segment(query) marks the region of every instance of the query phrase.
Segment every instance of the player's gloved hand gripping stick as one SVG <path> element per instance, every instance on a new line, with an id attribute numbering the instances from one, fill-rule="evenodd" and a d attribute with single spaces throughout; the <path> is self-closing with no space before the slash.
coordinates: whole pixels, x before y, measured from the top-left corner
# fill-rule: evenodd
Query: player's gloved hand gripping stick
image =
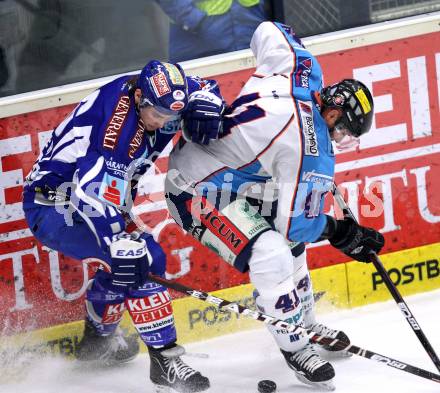
<path id="1" fill-rule="evenodd" d="M 370 261 L 371 261 L 382 278 L 385 284 L 414 332 L 436 367 L 440 372 L 440 361 L 433 348 L 403 298 L 391 279 L 388 273 L 384 267 L 376 252 L 371 251 L 368 256 Z M 336 184 L 334 182 L 332 192 L 337 203 L 341 209 L 345 217 L 357 224 L 356 218 L 346 203 L 343 197 L 338 189 Z"/>

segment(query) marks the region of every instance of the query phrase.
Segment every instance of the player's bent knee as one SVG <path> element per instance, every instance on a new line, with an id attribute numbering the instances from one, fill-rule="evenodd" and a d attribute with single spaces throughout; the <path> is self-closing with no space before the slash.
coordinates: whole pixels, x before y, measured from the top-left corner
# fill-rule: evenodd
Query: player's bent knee
<path id="1" fill-rule="evenodd" d="M 258 291 L 263 298 L 279 296 L 291 292 L 294 287 L 293 278 L 294 270 L 293 257 L 285 239 L 279 232 L 272 231 L 267 231 L 260 235 L 253 245 L 252 254 L 249 261 L 250 277 L 251 281 Z"/>
<path id="2" fill-rule="evenodd" d="M 103 272 L 98 272 L 95 277 L 98 277 L 89 282 L 86 292 L 86 299 L 85 303 L 87 316 L 89 320 L 101 334 L 106 335 L 114 332 L 120 321 L 125 310 L 125 306 L 124 302 L 125 298 L 125 293 L 116 293 L 108 289 L 100 282 L 107 274 Z"/>

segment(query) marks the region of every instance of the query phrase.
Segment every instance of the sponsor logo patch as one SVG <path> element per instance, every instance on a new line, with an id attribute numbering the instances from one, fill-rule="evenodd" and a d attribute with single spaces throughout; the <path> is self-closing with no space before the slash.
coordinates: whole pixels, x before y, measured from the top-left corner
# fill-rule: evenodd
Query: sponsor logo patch
<path id="1" fill-rule="evenodd" d="M 223 324 L 225 324 L 230 321 L 239 319 L 239 315 L 233 313 L 232 311 L 225 308 L 220 308 L 210 305 L 205 307 L 195 308 L 188 310 L 188 321 L 190 330 L 196 329 L 200 325 L 204 328 L 212 326 L 221 325 L 217 327 L 219 328 Z M 244 297 L 236 300 L 236 303 L 241 305 L 247 308 L 255 308 L 255 299 L 252 295 L 248 297 Z"/>
<path id="2" fill-rule="evenodd" d="M 312 104 L 306 103 L 300 101 L 300 111 L 302 122 L 302 130 L 304 138 L 304 154 L 310 156 L 319 156 L 318 142 L 314 127 L 312 107 Z"/>
<path id="3" fill-rule="evenodd" d="M 330 188 L 333 183 L 333 178 L 334 177 L 315 172 L 315 170 L 303 172 L 301 180 L 304 182 L 320 183 L 328 186 Z"/>
<path id="4" fill-rule="evenodd" d="M 200 241 L 201 238 L 206 229 L 202 226 L 197 225 L 193 222 L 188 230 L 195 239 Z"/>
<path id="5" fill-rule="evenodd" d="M 312 71 L 312 58 L 299 56 L 298 55 L 296 68 L 295 73 L 295 86 L 303 88 L 309 88 L 309 77 Z"/>
<path id="6" fill-rule="evenodd" d="M 427 281 L 440 277 L 440 259 L 431 259 L 424 261 L 419 261 L 416 263 L 407 264 L 401 267 L 394 267 L 390 269 L 387 269 L 387 272 L 393 282 L 396 286 L 409 284 L 415 282 L 425 283 Z M 373 272 L 371 278 L 372 287 L 373 291 L 377 291 L 380 287 L 384 285 L 384 281 L 382 277 L 378 272 Z"/>
<path id="7" fill-rule="evenodd" d="M 359 90 L 355 92 L 355 94 L 359 101 L 361 105 L 362 109 L 365 115 L 371 111 L 371 107 L 367 97 L 362 89 L 359 89 Z"/>
<path id="8" fill-rule="evenodd" d="M 126 191 L 128 182 L 126 181 L 112 176 L 105 172 L 100 188 L 99 193 L 99 198 L 104 201 L 108 203 L 112 204 L 116 206 L 121 206 L 124 204 L 125 196 Z"/>
<path id="9" fill-rule="evenodd" d="M 124 302 L 120 304 L 111 304 L 107 305 L 104 311 L 104 312 L 101 323 L 106 324 L 111 324 L 119 322 L 122 319 L 123 313 L 126 310 Z"/>
<path id="10" fill-rule="evenodd" d="M 185 93 L 181 90 L 175 90 L 173 93 L 173 98 L 176 100 L 184 100 L 185 96 Z"/>
<path id="11" fill-rule="evenodd" d="M 183 109 L 185 105 L 182 101 L 175 101 L 170 105 L 170 109 L 174 111 L 179 111 Z"/>
<path id="12" fill-rule="evenodd" d="M 121 163 L 114 160 L 112 156 L 111 158 L 105 161 L 106 166 L 107 170 L 113 174 L 123 177 L 125 176 L 128 170 L 128 166 L 123 163 Z"/>
<path id="13" fill-rule="evenodd" d="M 134 323 L 138 331 L 143 332 L 149 332 L 174 324 L 173 312 L 170 295 L 166 292 L 160 292 L 153 295 L 138 299 L 132 298 L 126 300 L 127 307 Z"/>
<path id="14" fill-rule="evenodd" d="M 103 143 L 103 147 L 108 149 L 113 150 L 117 144 L 120 132 L 126 119 L 130 106 L 130 98 L 125 95 L 120 97 L 113 114 L 108 123 L 105 130 Z"/>
<path id="15" fill-rule="evenodd" d="M 341 106 L 343 105 L 345 101 L 345 97 L 341 94 L 336 94 L 332 99 L 335 105 Z"/>
<path id="16" fill-rule="evenodd" d="M 134 159 L 134 155 L 138 150 L 142 143 L 145 130 L 144 125 L 142 119 L 139 119 L 137 126 L 137 129 L 135 134 L 131 140 L 129 144 L 129 148 L 128 155 L 131 159 Z"/>
<path id="17" fill-rule="evenodd" d="M 164 65 L 169 74 L 170 79 L 173 84 L 176 85 L 184 85 L 184 80 L 182 75 L 178 68 L 174 65 L 169 63 L 164 63 Z"/>
<path id="18" fill-rule="evenodd" d="M 162 134 L 173 134 L 177 133 L 180 129 L 180 121 L 178 120 L 173 120 L 166 123 L 163 128 L 162 128 L 158 131 Z"/>
<path id="19" fill-rule="evenodd" d="M 193 198 L 193 200 L 187 202 L 187 209 L 191 211 L 192 215 L 198 218 L 204 226 L 205 226 L 213 233 L 236 255 L 240 253 L 249 241 L 226 216 L 222 215 L 219 211 L 204 198 Z"/>
<path id="20" fill-rule="evenodd" d="M 163 72 L 161 72 L 156 74 L 151 78 L 151 84 L 153 87 L 156 97 L 160 98 L 161 97 L 171 92 L 166 76 Z"/>

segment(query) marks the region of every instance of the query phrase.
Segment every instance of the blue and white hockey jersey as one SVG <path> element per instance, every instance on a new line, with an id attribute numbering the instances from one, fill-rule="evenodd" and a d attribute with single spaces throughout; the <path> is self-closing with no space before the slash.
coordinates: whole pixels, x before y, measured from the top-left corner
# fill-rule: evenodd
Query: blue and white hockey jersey
<path id="1" fill-rule="evenodd" d="M 269 190 L 276 189 L 277 209 L 274 225 L 276 229 L 290 240 L 300 242 L 313 242 L 319 238 L 326 226 L 326 217 L 322 213 L 324 195 L 331 189 L 334 173 L 334 156 L 328 129 L 313 95 L 322 89 L 322 70 L 316 58 L 305 48 L 288 27 L 278 23 L 262 22 L 254 34 L 250 45 L 257 62 L 256 73 L 250 78 L 231 107 L 224 121 L 225 136 L 207 146 L 188 144 L 178 147 L 171 153 L 169 168 L 178 170 L 185 181 L 196 189 L 199 194 L 213 185 L 219 189 L 227 187 L 239 195 L 255 195 L 255 189 L 260 189 L 264 200 Z"/>
<path id="2" fill-rule="evenodd" d="M 53 132 L 51 138 L 45 146 L 26 180 L 23 198 L 24 208 L 30 209 L 37 204 L 55 205 L 59 203 L 68 209 L 63 195 L 87 223 L 96 236 L 98 242 L 104 250 L 113 236 L 125 230 L 125 222 L 121 210 L 129 210 L 131 202 L 134 198 L 137 181 L 148 169 L 179 129 L 179 119 L 168 123 L 164 127 L 153 132 L 146 131 L 136 108 L 133 92 L 135 87 L 136 75 L 126 75 L 106 84 L 82 100 L 71 113 Z M 200 79 L 196 77 L 187 77 L 189 94 L 202 89 L 208 90 L 220 96 L 216 81 Z"/>

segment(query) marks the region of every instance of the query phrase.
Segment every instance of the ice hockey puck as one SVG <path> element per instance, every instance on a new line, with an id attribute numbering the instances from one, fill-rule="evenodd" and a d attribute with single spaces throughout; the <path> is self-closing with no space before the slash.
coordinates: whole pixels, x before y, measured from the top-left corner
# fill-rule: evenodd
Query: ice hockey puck
<path id="1" fill-rule="evenodd" d="M 270 380 L 262 380 L 258 382 L 258 392 L 261 393 L 272 393 L 276 391 L 277 386 L 275 382 Z"/>

